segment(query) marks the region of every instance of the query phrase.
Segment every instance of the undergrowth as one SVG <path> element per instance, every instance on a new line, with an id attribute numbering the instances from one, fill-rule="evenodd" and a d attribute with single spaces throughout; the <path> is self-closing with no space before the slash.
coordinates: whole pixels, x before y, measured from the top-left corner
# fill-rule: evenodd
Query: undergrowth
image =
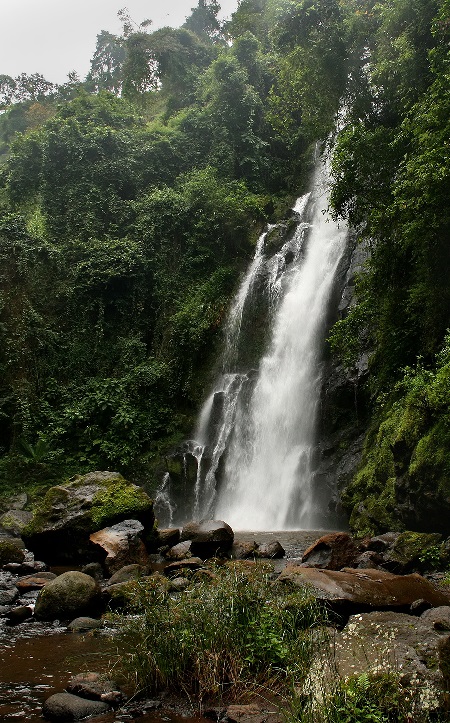
<path id="1" fill-rule="evenodd" d="M 309 588 L 271 582 L 271 566 L 235 561 L 221 564 L 209 569 L 182 573 L 190 577 L 188 587 L 181 593 L 171 593 L 169 581 L 160 575 L 139 579 L 127 584 L 127 614 L 111 614 L 117 632 L 114 638 L 115 651 L 111 663 L 114 676 L 139 696 L 152 696 L 162 691 L 188 699 L 192 708 L 201 712 L 207 706 L 259 700 L 276 707 L 287 723 L 444 723 L 448 715 L 434 706 L 433 691 L 425 685 L 403 685 L 399 671 L 389 665 L 384 669 L 343 678 L 338 671 L 329 630 L 330 619 Z"/>
<path id="2" fill-rule="evenodd" d="M 116 617 L 119 627 L 115 673 L 119 672 L 140 693 L 153 694 L 160 690 L 182 692 L 201 708 L 204 702 L 221 700 L 231 693 L 234 699 L 247 693 L 288 697 L 306 678 L 313 656 L 325 639 L 321 626 L 325 621 L 324 613 L 308 590 L 271 584 L 266 566 L 260 565 L 253 568 L 236 563 L 218 566 L 212 577 L 192 577 L 190 586 L 180 596 L 173 596 L 162 586 L 151 579 L 136 582 L 131 598 L 132 617 Z"/>

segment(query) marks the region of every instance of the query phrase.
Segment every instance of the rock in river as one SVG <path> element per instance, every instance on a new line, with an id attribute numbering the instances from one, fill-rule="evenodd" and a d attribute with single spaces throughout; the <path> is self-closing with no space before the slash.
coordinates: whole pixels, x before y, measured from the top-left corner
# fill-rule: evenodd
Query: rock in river
<path id="1" fill-rule="evenodd" d="M 122 567 L 137 564 L 144 567 L 148 562 L 148 554 L 141 536 L 144 530 L 143 525 L 137 520 L 126 520 L 109 527 L 101 530 L 90 535 L 90 543 L 95 552 L 99 557 L 107 573 L 111 575 L 119 571 Z"/>
<path id="2" fill-rule="evenodd" d="M 135 519 L 141 522 L 146 530 L 151 530 L 154 522 L 153 502 L 141 488 L 126 481 L 119 473 L 103 471 L 74 477 L 66 483 L 50 488 L 47 492 L 32 519 L 25 527 L 22 534 L 28 548 L 47 562 L 55 563 L 68 561 L 73 562 L 80 560 L 86 561 L 90 535 L 108 525 L 113 525 L 126 519 Z"/>
<path id="3" fill-rule="evenodd" d="M 54 721 L 61 721 L 61 723 L 68 721 L 77 721 L 89 716 L 102 714 L 110 710 L 110 706 L 102 701 L 85 699 L 69 693 L 58 693 L 51 696 L 45 702 L 43 708 L 43 715 L 47 720 Z"/>
<path id="4" fill-rule="evenodd" d="M 420 575 L 414 574 L 402 576 L 379 570 L 343 568 L 342 572 L 303 567 L 296 565 L 288 565 L 278 578 L 279 582 L 290 582 L 300 586 L 308 585 L 312 587 L 317 598 L 326 601 L 334 607 L 347 611 L 355 611 L 363 609 L 381 609 L 385 608 L 402 609 L 408 608 L 417 600 L 425 601 L 434 607 L 450 605 L 450 593 L 444 593 Z"/>
<path id="5" fill-rule="evenodd" d="M 87 614 L 95 614 L 100 610 L 101 593 L 99 585 L 92 577 L 77 571 L 68 571 L 51 581 L 40 591 L 36 601 L 35 612 L 36 617 L 43 620 L 66 619 Z"/>

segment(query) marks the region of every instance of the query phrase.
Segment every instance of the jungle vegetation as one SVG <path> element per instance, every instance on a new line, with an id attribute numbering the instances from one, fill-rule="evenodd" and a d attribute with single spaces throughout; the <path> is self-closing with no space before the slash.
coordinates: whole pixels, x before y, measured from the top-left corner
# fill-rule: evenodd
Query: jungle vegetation
<path id="1" fill-rule="evenodd" d="M 408 464 L 424 436 L 441 450 L 443 490 L 446 485 L 450 436 L 446 379 L 450 303 L 449 266 L 450 0 L 241 0 L 231 19 L 220 23 L 216 0 L 201 0 L 181 28 L 153 29 L 147 20 L 138 25 L 123 11 L 121 36 L 100 30 L 86 79 L 71 74 L 65 84 L 56 87 L 40 76 L 0 77 L 0 484 L 4 490 L 25 482 L 36 484 L 94 469 L 115 469 L 151 486 L 160 456 L 190 430 L 221 338 L 220 329 L 232 293 L 264 223 L 280 218 L 307 182 L 314 143 L 333 132 L 338 108 L 345 108 L 334 154 L 332 204 L 336 214 L 347 219 L 372 251 L 359 280 L 357 303 L 330 335 L 333 351 L 350 369 L 362 351 L 371 349 L 369 386 L 373 417 L 364 464 L 381 467 L 372 455 L 395 446 L 395 439 L 372 448 L 382 424 L 401 407 L 405 415 L 420 384 L 428 400 L 421 422 L 408 437 Z M 365 484 L 375 498 L 393 482 L 388 459 L 385 475 L 367 473 Z M 358 486 L 345 497 L 349 512 L 362 499 Z M 367 528 L 385 524 L 367 516 Z"/>

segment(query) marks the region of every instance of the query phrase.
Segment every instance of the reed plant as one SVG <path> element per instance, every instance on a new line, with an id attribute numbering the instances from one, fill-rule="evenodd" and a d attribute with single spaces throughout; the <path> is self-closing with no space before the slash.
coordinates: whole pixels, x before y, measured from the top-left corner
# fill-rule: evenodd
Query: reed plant
<path id="1" fill-rule="evenodd" d="M 186 591 L 174 595 L 151 578 L 135 582 L 131 597 L 132 615 L 116 618 L 120 628 L 116 639 L 116 664 L 122 675 L 140 693 L 153 694 L 161 690 L 183 693 L 200 707 L 207 701 L 220 701 L 230 695 L 235 699 L 248 693 L 289 698 L 293 690 L 300 688 L 307 675 L 317 647 L 323 643 L 322 626 L 325 621 L 325 613 L 308 590 L 273 584 L 264 565 L 248 566 L 230 563 L 216 568 L 212 576 L 193 577 Z"/>

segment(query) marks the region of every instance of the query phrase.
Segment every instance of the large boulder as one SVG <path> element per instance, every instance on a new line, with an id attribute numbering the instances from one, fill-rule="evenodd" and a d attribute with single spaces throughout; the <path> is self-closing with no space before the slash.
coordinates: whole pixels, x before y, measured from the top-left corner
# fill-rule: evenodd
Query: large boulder
<path id="1" fill-rule="evenodd" d="M 104 567 L 107 574 L 112 575 L 123 567 L 134 564 L 146 566 L 148 562 L 148 554 L 141 536 L 144 530 L 143 525 L 137 520 L 126 520 L 107 528 L 101 530 L 90 535 L 90 542 Z"/>
<path id="2" fill-rule="evenodd" d="M 191 545 L 190 549 L 193 555 L 204 559 L 230 552 L 234 541 L 234 534 L 232 529 L 226 522 L 219 520 L 204 520 L 198 524 L 197 529 L 193 533 L 191 538 Z"/>
<path id="3" fill-rule="evenodd" d="M 88 555 L 89 536 L 105 527 L 131 518 L 140 521 L 146 530 L 151 530 L 154 523 L 153 502 L 141 488 L 125 480 L 119 473 L 103 471 L 74 477 L 66 483 L 50 488 L 35 511 L 33 518 L 24 528 L 22 534 L 27 546 L 40 558 L 52 563 L 83 560 Z"/>
<path id="4" fill-rule="evenodd" d="M 326 534 L 314 542 L 303 554 L 302 561 L 311 567 L 333 570 L 339 570 L 344 567 L 351 566 L 354 562 L 358 553 L 357 548 L 352 538 L 348 533 L 341 532 Z"/>
<path id="5" fill-rule="evenodd" d="M 332 664 L 342 679 L 367 673 L 392 672 L 398 675 L 400 684 L 408 689 L 412 708 L 420 721 L 423 713 L 430 713 L 441 708 L 445 701 L 448 683 L 447 672 L 450 619 L 450 608 L 444 607 L 426 611 L 419 619 L 403 613 L 388 611 L 379 611 L 351 616 L 346 627 L 341 631 L 335 633 L 331 647 Z"/>
<path id="6" fill-rule="evenodd" d="M 278 582 L 286 582 L 303 587 L 310 586 L 319 600 L 327 601 L 333 608 L 347 613 L 371 609 L 375 610 L 388 608 L 400 610 L 409 609 L 412 604 L 419 600 L 424 601 L 433 607 L 450 605 L 450 592 L 444 593 L 423 577 L 417 574 L 401 576 L 380 570 L 370 569 L 356 569 L 346 568 L 341 571 L 335 571 L 303 567 L 296 565 L 288 565 L 278 578 Z"/>
<path id="7" fill-rule="evenodd" d="M 66 619 L 84 615 L 94 614 L 98 613 L 101 607 L 101 591 L 97 582 L 90 576 L 77 571 L 69 571 L 48 582 L 40 591 L 36 600 L 35 611 L 36 618 L 44 620 Z"/>

